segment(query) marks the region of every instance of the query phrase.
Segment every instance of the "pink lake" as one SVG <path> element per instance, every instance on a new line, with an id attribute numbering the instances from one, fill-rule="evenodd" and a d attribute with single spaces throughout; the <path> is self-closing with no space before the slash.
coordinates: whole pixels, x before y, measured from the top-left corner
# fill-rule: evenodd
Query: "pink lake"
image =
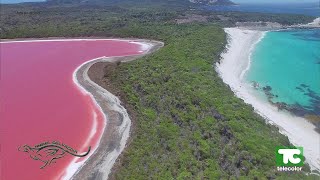
<path id="1" fill-rule="evenodd" d="M 58 141 L 68 145 L 75 149 L 80 153 L 86 151 L 89 145 L 94 149 L 97 146 L 104 127 L 104 119 L 102 114 L 89 95 L 84 95 L 73 81 L 73 73 L 78 66 L 87 61 L 102 56 L 119 56 L 141 54 L 141 45 L 127 41 L 115 40 L 68 40 L 56 41 L 51 41 L 23 42 L 0 43 L 0 65 L 1 70 L 0 75 L 0 102 L 0 177 L 4 180 L 15 180 L 22 179 L 26 180 L 47 179 L 61 179 L 65 174 L 66 169 L 75 157 L 68 155 L 47 166 L 43 169 L 39 169 L 44 163 L 31 159 L 27 153 L 18 151 L 18 147 L 27 144 L 31 146 L 48 141 Z M 97 114 L 97 131 L 91 139 L 88 139 L 94 123 L 94 114 Z M 77 161 L 83 161 L 85 158 L 78 158 Z M 89 155 L 94 152 L 92 150 Z"/>

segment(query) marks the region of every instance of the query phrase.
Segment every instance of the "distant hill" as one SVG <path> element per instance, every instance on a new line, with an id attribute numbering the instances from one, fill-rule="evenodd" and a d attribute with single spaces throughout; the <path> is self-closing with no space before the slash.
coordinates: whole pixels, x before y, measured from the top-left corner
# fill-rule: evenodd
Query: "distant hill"
<path id="1" fill-rule="evenodd" d="M 178 4 L 182 5 L 183 4 L 185 5 L 189 3 L 198 4 L 217 5 L 232 5 L 236 4 L 229 0 L 47 0 L 47 3 L 52 4 L 103 4 L 107 5 L 126 4 L 166 4 L 170 5 L 171 4 Z"/>
<path id="2" fill-rule="evenodd" d="M 229 0 L 189 0 L 190 2 L 195 3 L 203 4 L 212 5 L 235 5 L 235 3 Z"/>
<path id="3" fill-rule="evenodd" d="M 46 0 L 47 3 L 52 4 L 85 4 L 108 5 L 121 5 L 125 4 L 140 5 L 144 4 L 145 5 L 150 4 L 148 5 L 152 4 L 156 5 L 157 4 L 165 4 L 169 5 L 176 4 L 188 4 L 190 3 L 189 0 Z"/>

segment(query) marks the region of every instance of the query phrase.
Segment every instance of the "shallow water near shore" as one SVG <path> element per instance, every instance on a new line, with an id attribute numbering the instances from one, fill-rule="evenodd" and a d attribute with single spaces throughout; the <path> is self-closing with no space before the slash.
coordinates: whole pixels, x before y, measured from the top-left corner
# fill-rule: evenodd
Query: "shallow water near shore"
<path id="1" fill-rule="evenodd" d="M 257 83 L 258 94 L 266 99 L 268 99 L 275 103 L 279 102 L 288 104 L 292 108 L 294 106 L 293 113 L 300 116 L 309 115 L 320 115 L 320 29 L 310 29 L 308 30 L 293 30 L 268 32 L 260 42 L 256 46 L 251 56 L 251 65 L 244 78 L 249 84 Z"/>
<path id="2" fill-rule="evenodd" d="M 310 166 L 312 170 L 320 170 L 320 155 L 319 153 L 320 149 L 319 142 L 320 138 L 319 134 L 315 129 L 315 125 L 306 120 L 305 118 L 290 114 L 286 111 L 281 111 L 269 102 L 265 92 L 273 93 L 273 89 L 266 91 L 271 88 L 264 88 L 267 90 L 263 90 L 263 83 L 254 89 L 253 85 L 248 76 L 258 63 L 259 66 L 258 60 L 254 59 L 256 49 L 262 44 L 269 33 L 238 28 L 226 28 L 225 30 L 229 37 L 229 41 L 228 50 L 221 55 L 222 59 L 221 62 L 216 64 L 216 69 L 219 74 L 225 83 L 229 85 L 237 97 L 243 99 L 245 103 L 252 105 L 256 112 L 266 119 L 266 122 L 276 125 L 281 133 L 287 136 L 293 145 L 303 147 L 304 149 L 304 156 L 306 157 L 306 161 Z M 277 44 L 273 44 L 270 48 L 270 53 L 277 48 Z M 263 71 L 259 71 L 256 73 L 264 73 Z M 256 81 L 255 77 L 251 77 Z M 286 90 L 291 92 L 291 89 Z"/>

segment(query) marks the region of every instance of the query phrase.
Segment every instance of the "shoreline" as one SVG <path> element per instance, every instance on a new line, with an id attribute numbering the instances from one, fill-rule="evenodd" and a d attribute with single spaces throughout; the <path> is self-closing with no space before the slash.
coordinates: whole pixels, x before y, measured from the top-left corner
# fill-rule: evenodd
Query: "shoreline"
<path id="1" fill-rule="evenodd" d="M 80 163 L 77 158 L 73 158 L 65 169 L 56 176 L 60 179 L 90 179 L 93 175 L 106 180 L 111 173 L 116 161 L 126 146 L 129 138 L 132 131 L 131 126 L 131 121 L 126 109 L 123 106 L 121 101 L 117 97 L 95 82 L 89 77 L 88 72 L 91 67 L 99 63 L 122 62 L 126 62 L 138 59 L 147 55 L 151 54 L 164 46 L 163 42 L 152 40 L 132 38 L 103 38 L 97 37 L 93 38 L 87 37 L 81 37 L 73 39 L 57 37 L 50 38 L 41 38 L 37 39 L 33 38 L 9 39 L 0 39 L 0 43 L 21 43 L 63 41 L 83 41 L 110 40 L 121 41 L 139 45 L 140 47 L 139 54 L 128 55 L 120 56 L 100 57 L 86 61 L 77 67 L 72 73 L 73 82 L 80 92 L 85 95 L 89 95 L 94 105 L 103 115 L 104 126 L 100 137 L 91 150 L 90 155 L 86 156 Z M 83 148 L 89 146 L 88 144 L 97 130 L 97 115 L 94 111 L 93 118 L 93 128 L 85 142 L 79 150 L 81 151 Z M 82 169 L 90 169 L 87 171 Z"/>
<path id="2" fill-rule="evenodd" d="M 97 146 L 92 153 L 87 159 L 76 165 L 69 166 L 65 172 L 63 179 L 89 179 L 94 178 L 107 179 L 110 174 L 117 159 L 124 149 L 131 133 L 131 121 L 126 109 L 121 104 L 119 98 L 112 94 L 100 85 L 92 80 L 88 73 L 91 67 L 100 62 L 106 63 L 107 62 L 125 62 L 132 61 L 154 52 L 161 48 L 164 44 L 161 42 L 149 40 L 137 39 L 119 39 L 123 41 L 128 41 L 130 40 L 141 45 L 141 50 L 142 54 L 129 56 L 103 57 L 97 58 L 86 62 L 80 65 L 74 72 L 73 76 L 74 83 L 78 86 L 80 90 L 90 95 L 93 100 L 104 115 L 105 125 L 103 132 Z"/>
<path id="3" fill-rule="evenodd" d="M 303 147 L 306 160 L 312 170 L 316 170 L 320 171 L 320 146 L 319 144 L 320 138 L 319 134 L 315 131 L 315 126 L 307 120 L 303 118 L 294 116 L 284 111 L 280 111 L 274 106 L 267 102 L 265 102 L 260 98 L 254 95 L 255 93 L 251 86 L 243 80 L 243 76 L 250 67 L 251 59 L 251 54 L 253 51 L 256 44 L 261 41 L 267 31 L 262 31 L 234 28 L 225 28 L 225 31 L 228 35 L 228 43 L 227 48 L 221 56 L 222 58 L 220 62 L 216 64 L 216 69 L 225 84 L 229 85 L 229 86 L 236 96 L 244 100 L 244 102 L 253 106 L 256 112 L 266 119 L 266 122 L 278 126 L 280 132 L 288 137 L 290 142 L 294 145 Z"/>

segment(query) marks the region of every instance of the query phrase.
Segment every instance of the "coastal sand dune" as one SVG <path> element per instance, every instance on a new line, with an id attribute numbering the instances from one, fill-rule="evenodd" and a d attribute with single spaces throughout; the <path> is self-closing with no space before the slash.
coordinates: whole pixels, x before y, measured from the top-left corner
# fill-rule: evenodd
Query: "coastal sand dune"
<path id="1" fill-rule="evenodd" d="M 252 105 L 257 113 L 258 113 L 266 119 L 268 123 L 274 124 L 280 128 L 280 132 L 287 136 L 292 144 L 296 146 L 302 146 L 304 149 L 304 156 L 306 157 L 306 161 L 310 166 L 312 170 L 320 170 L 320 135 L 315 130 L 315 126 L 306 120 L 306 119 L 294 116 L 284 111 L 280 111 L 275 107 L 254 95 L 254 90 L 249 83 L 244 82 L 243 76 L 250 67 L 250 59 L 251 53 L 258 42 L 263 39 L 266 32 L 260 31 L 256 31 L 238 28 L 226 28 L 225 31 L 228 35 L 228 44 L 227 51 L 223 53 L 221 62 L 216 64 L 216 69 L 225 83 L 229 85 L 232 90 L 234 91 L 235 95 L 242 99 L 247 103 Z"/>

